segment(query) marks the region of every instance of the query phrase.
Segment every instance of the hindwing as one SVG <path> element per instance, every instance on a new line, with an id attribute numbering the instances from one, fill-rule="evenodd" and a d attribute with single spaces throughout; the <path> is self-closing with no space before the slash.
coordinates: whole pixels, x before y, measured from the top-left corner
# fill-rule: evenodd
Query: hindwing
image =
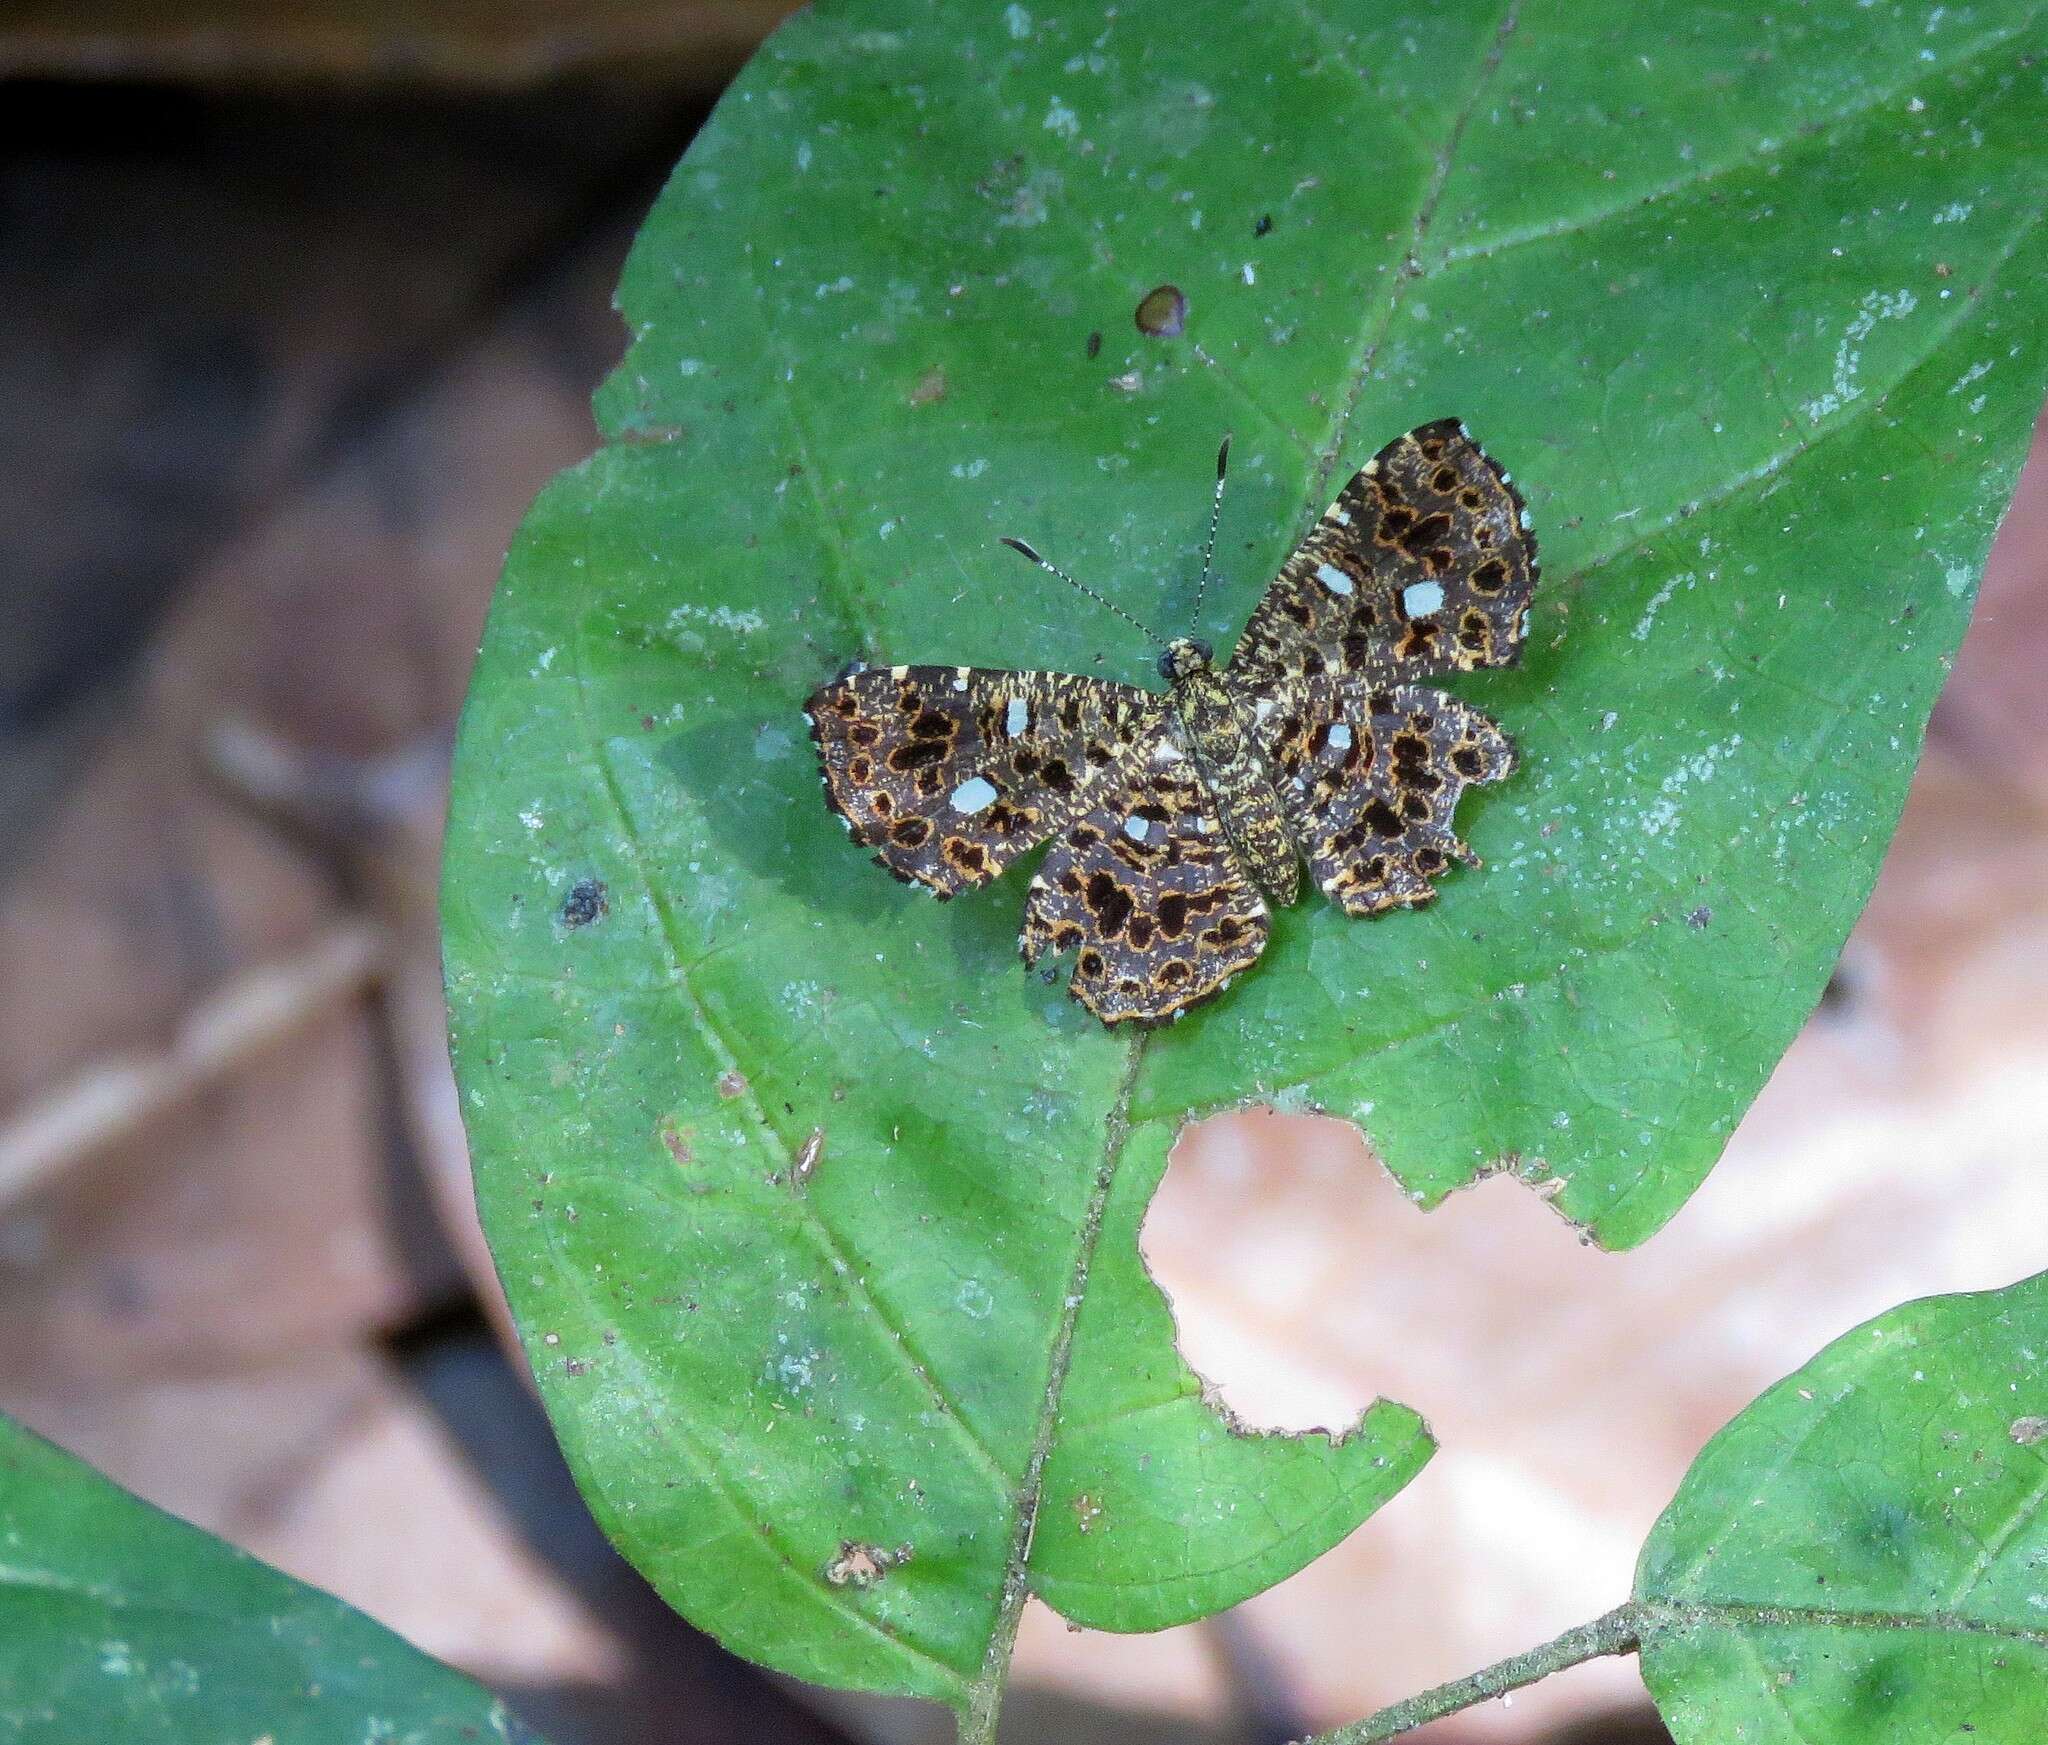
<path id="1" fill-rule="evenodd" d="M 1328 677 L 1283 686 L 1256 732 L 1279 778 L 1283 803 L 1315 881 L 1333 903 L 1356 916 L 1427 904 L 1435 895 L 1432 882 L 1458 861 L 1476 865 L 1476 858 L 1452 830 L 1454 812 L 1465 787 L 1502 779 L 1515 767 L 1514 746 L 1489 718 L 1441 692 L 1416 686 L 1376 686 L 1365 680 Z"/>
<path id="2" fill-rule="evenodd" d="M 1267 908 L 1228 844 L 1209 789 L 1170 731 L 1162 731 L 1134 762 L 1115 770 L 1058 836 L 1030 887 L 1020 942 L 1026 963 L 1071 950 L 1076 954 L 1069 992 L 1105 1023 L 1166 1021 L 1219 991 L 1263 951 L 1270 925 Z"/>

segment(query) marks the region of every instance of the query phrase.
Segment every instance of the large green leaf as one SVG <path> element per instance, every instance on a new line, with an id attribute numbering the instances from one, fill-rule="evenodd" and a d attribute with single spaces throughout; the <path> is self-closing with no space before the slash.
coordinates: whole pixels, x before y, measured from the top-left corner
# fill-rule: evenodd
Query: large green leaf
<path id="1" fill-rule="evenodd" d="M 267 1739 L 274 1745 L 330 1745 L 343 1740 L 399 1745 L 540 1744 L 492 1695 L 346 1606 L 147 1504 L 55 1447 L 0 1416 L 0 1739 L 11 1745 L 174 1745 Z"/>
<path id="2" fill-rule="evenodd" d="M 1609 1245 L 1640 1241 L 1681 1205 L 1814 1000 L 1874 873 L 2043 388 L 2039 33 L 2025 7 L 1784 9 L 1766 19 L 1626 0 L 1537 6 L 980 8 L 826 4 L 791 23 L 740 78 L 650 216 L 620 289 L 633 348 L 598 400 L 605 447 L 541 497 L 509 561 L 464 719 L 444 914 L 456 1045 L 486 1224 L 563 1443 L 605 1526 L 674 1603 L 743 1652 L 815 1679 L 989 1704 L 1025 1592 L 1090 1625 L 1153 1628 L 1230 1604 L 1312 1559 L 1401 1485 L 1428 1448 L 1414 1416 L 1383 1404 L 1346 1440 L 1247 1436 L 1206 1406 L 1135 1250 L 1141 1215 L 1184 1115 L 1263 1094 L 1355 1117 L 1419 1199 L 1512 1165 Z M 1221 582 L 1200 627 L 1223 644 L 1340 474 L 1400 429 L 1459 413 L 1528 489 L 1547 563 L 1527 668 L 1462 686 L 1519 739 L 1524 770 L 1463 814 L 1486 869 L 1453 876 L 1436 909 L 1360 924 L 1311 901 L 1281 919 L 1265 961 L 1220 1001 L 1154 1037 L 1111 1036 L 1014 961 L 1022 878 L 941 908 L 889 883 L 845 842 L 820 803 L 799 707 L 850 655 L 1150 674 L 1144 639 L 994 546 L 1020 533 L 1140 616 L 1178 628 L 1189 609 L 1215 438 L 1237 433 Z M 1169 280 L 1189 298 L 1184 338 L 1144 338 L 1131 311 Z"/>
<path id="3" fill-rule="evenodd" d="M 1927 1299 L 1890 1311 L 1842 1338 L 1739 1415 L 1702 1451 L 1646 1545 L 1636 1578 L 1643 1674 L 1679 1745 L 1741 1739 L 1795 1745 L 1861 1745 L 1872 1740 L 1973 1740 L 1979 1745 L 2036 1745 L 2048 1732 L 2048 1273 L 2001 1291 Z"/>

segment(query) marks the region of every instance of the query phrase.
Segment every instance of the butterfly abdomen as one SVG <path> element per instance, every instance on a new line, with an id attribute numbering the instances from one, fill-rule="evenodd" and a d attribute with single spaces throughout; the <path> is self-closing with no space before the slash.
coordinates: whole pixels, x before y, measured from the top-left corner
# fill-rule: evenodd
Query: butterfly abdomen
<path id="1" fill-rule="evenodd" d="M 1274 902 L 1284 905 L 1295 900 L 1299 879 L 1299 856 L 1291 837 L 1273 769 L 1253 741 L 1225 683 L 1210 669 L 1192 674 L 1175 686 L 1173 700 L 1197 766 L 1212 794 L 1225 836 L 1254 884 Z"/>

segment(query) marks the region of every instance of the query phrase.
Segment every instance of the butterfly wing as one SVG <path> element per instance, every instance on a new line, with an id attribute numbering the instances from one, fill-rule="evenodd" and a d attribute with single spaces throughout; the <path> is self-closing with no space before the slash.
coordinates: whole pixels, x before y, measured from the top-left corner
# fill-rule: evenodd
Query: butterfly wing
<path id="1" fill-rule="evenodd" d="M 1206 786 L 1170 729 L 1163 724 L 1145 745 L 1107 774 L 1088 807 L 1066 824 L 1031 884 L 1020 942 L 1026 963 L 1070 949 L 1078 953 L 1068 991 L 1104 1023 L 1163 1021 L 1218 992 L 1262 952 L 1270 929 L 1267 906 L 1236 863 Z"/>
<path id="2" fill-rule="evenodd" d="M 855 839 L 878 850 L 876 861 L 907 882 L 918 881 L 944 897 L 990 881 L 1018 856 L 1058 829 L 1087 804 L 1103 773 L 1162 710 L 1163 700 L 1143 690 L 1078 676 L 937 666 L 858 669 L 819 689 L 806 705 L 830 806 L 844 819 Z"/>
<path id="3" fill-rule="evenodd" d="M 1386 445 L 1349 483 L 1289 559 L 1258 605 L 1232 658 L 1231 675 L 1256 689 L 1290 674 L 1356 673 L 1383 681 L 1413 681 L 1453 671 L 1512 665 L 1519 657 L 1537 573 L 1536 549 L 1521 495 L 1457 420 L 1426 424 Z"/>
<path id="4" fill-rule="evenodd" d="M 1454 811 L 1466 786 L 1503 779 L 1515 767 L 1513 744 L 1487 717 L 1443 693 L 1417 686 L 1376 686 L 1367 680 L 1327 677 L 1283 683 L 1256 733 L 1278 773 L 1283 800 L 1314 879 L 1334 903 L 1352 915 L 1368 915 L 1430 903 L 1436 893 L 1432 884 L 1455 861 L 1476 862 L 1452 828 Z"/>

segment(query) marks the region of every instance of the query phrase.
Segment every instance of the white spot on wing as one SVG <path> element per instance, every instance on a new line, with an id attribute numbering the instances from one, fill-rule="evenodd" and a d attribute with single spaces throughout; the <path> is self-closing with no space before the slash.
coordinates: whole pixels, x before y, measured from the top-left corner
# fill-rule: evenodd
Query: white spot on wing
<path id="1" fill-rule="evenodd" d="M 1148 821 L 1135 815 L 1127 818 L 1124 827 L 1124 832 L 1132 841 L 1142 843 L 1146 840 L 1148 831 Z"/>
<path id="2" fill-rule="evenodd" d="M 1013 698 L 1008 701 L 1005 717 L 1005 732 L 1013 738 L 1027 731 L 1030 724 L 1030 709 L 1023 698 Z"/>
<path id="3" fill-rule="evenodd" d="M 986 778 L 975 776 L 959 785 L 952 794 L 949 803 L 954 811 L 963 815 L 974 815 L 984 810 L 997 799 L 997 789 Z"/>
<path id="4" fill-rule="evenodd" d="M 1256 720 L 1262 724 L 1274 713 L 1275 705 L 1271 698 L 1261 697 L 1255 701 L 1254 710 Z"/>
<path id="5" fill-rule="evenodd" d="M 1349 749 L 1354 741 L 1349 725 L 1340 722 L 1331 726 L 1327 738 L 1329 746 L 1340 750 Z"/>
<path id="6" fill-rule="evenodd" d="M 1327 563 L 1319 563 L 1315 572 L 1316 578 L 1332 592 L 1340 596 L 1350 596 L 1354 591 L 1353 581 L 1346 573 Z"/>
<path id="7" fill-rule="evenodd" d="M 965 692 L 968 687 L 970 669 L 958 666 L 955 670 L 955 675 L 952 685 L 952 689 L 957 692 Z"/>
<path id="8" fill-rule="evenodd" d="M 1424 616 L 1435 611 L 1443 605 L 1444 591 L 1441 585 L 1431 580 L 1412 584 L 1403 591 L 1403 608 L 1411 618 Z"/>
<path id="9" fill-rule="evenodd" d="M 1339 505 L 1333 505 L 1329 512 L 1329 518 L 1339 524 L 1347 527 L 1352 524 L 1351 516 Z"/>

